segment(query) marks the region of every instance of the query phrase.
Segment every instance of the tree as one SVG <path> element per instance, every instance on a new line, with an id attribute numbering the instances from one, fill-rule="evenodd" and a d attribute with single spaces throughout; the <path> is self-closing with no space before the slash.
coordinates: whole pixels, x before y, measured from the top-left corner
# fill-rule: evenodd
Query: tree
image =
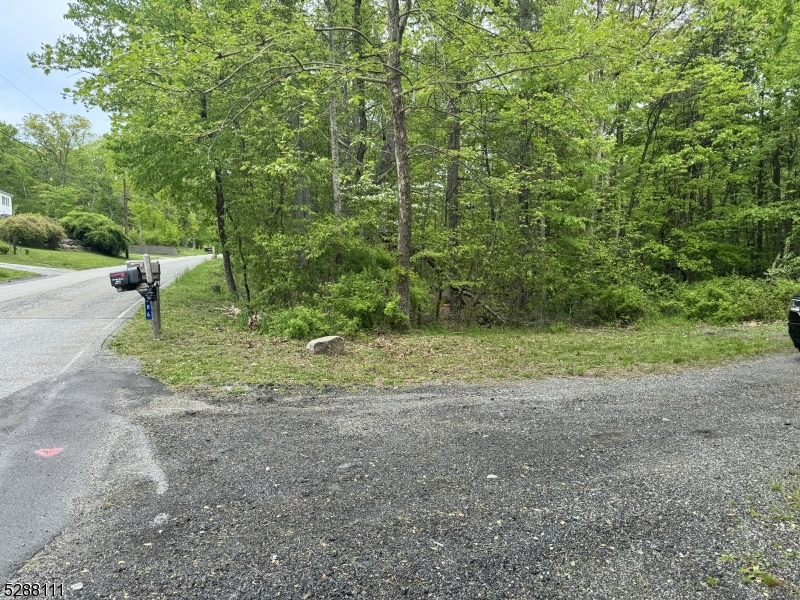
<path id="1" fill-rule="evenodd" d="M 80 69 L 87 74 L 74 86 L 75 97 L 114 113 L 115 133 L 100 145 L 85 144 L 69 157 L 65 186 L 38 181 L 31 205 L 58 216 L 72 205 L 112 213 L 121 193 L 110 172 L 124 172 L 136 190 L 131 203 L 135 236 L 174 240 L 211 225 L 223 255 L 228 288 L 253 309 L 288 314 L 332 327 L 403 327 L 440 318 L 501 324 L 630 321 L 692 282 L 735 273 L 756 277 L 772 266 L 790 265 L 800 250 L 795 224 L 797 177 L 797 40 L 791 34 L 777 53 L 768 5 L 751 12 L 719 2 L 604 3 L 564 0 L 483 5 L 463 0 L 346 0 L 268 5 L 251 0 L 180 2 L 157 0 L 140 5 L 108 0 L 77 0 L 68 13 L 80 28 L 32 58 L 40 68 Z M 101 152 L 113 155 L 113 169 L 102 166 Z M 31 138 L 32 156 L 45 151 Z"/>
<path id="2" fill-rule="evenodd" d="M 400 57 L 403 37 L 411 10 L 411 0 L 406 0 L 404 13 L 400 12 L 399 0 L 387 0 L 387 24 L 388 44 L 386 65 L 387 75 L 387 84 L 391 105 L 398 192 L 398 240 L 397 244 L 398 262 L 401 271 L 398 276 L 397 292 L 400 297 L 400 308 L 410 323 L 411 303 L 410 298 L 411 242 L 412 218 L 411 182 L 406 125 L 406 110 L 403 99 L 402 73 Z"/>
<path id="3" fill-rule="evenodd" d="M 44 115 L 29 114 L 23 120 L 21 132 L 24 137 L 35 145 L 41 166 L 44 181 L 55 181 L 62 187 L 67 184 L 70 162 L 75 150 L 92 140 L 91 124 L 86 118 L 79 115 L 69 115 L 51 112 Z"/>

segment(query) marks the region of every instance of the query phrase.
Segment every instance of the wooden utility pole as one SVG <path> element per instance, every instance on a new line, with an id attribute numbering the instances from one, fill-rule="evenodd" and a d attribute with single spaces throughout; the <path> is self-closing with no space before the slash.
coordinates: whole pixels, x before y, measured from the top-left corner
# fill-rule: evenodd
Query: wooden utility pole
<path id="1" fill-rule="evenodd" d="M 128 203 L 126 181 L 126 179 L 123 175 L 123 200 L 124 222 L 124 230 L 126 238 L 127 238 L 129 232 L 128 211 Z M 129 250 L 126 242 L 125 256 L 126 260 L 129 259 Z"/>

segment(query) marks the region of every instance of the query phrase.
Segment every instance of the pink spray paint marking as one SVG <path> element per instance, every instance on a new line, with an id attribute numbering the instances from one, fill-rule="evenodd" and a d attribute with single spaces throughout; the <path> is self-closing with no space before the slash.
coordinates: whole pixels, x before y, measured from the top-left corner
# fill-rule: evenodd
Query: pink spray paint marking
<path id="1" fill-rule="evenodd" d="M 35 453 L 41 456 L 46 457 L 51 457 L 56 455 L 62 452 L 63 448 L 43 448 L 35 451 Z"/>

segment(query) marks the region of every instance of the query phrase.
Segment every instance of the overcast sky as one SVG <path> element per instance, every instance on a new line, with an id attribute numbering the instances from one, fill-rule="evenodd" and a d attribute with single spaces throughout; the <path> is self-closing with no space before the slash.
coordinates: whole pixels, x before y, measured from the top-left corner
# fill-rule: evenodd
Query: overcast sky
<path id="1" fill-rule="evenodd" d="M 58 112 L 84 115 L 92 121 L 94 134 L 101 135 L 109 130 L 109 118 L 96 108 L 89 112 L 80 104 L 73 104 L 71 99 L 62 99 L 61 90 L 70 86 L 74 78 L 63 72 L 52 72 L 47 76 L 40 70 L 31 67 L 27 54 L 38 50 L 42 43 L 53 43 L 60 35 L 74 30 L 71 22 L 62 19 L 67 10 L 68 0 L 1 0 L 2 14 L 0 18 L 0 88 L 0 121 L 18 126 L 24 115 L 31 113 Z"/>

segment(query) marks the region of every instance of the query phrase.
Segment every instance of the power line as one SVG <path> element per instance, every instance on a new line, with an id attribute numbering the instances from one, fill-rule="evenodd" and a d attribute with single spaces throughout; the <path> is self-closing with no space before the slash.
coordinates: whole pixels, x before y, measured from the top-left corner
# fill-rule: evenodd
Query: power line
<path id="1" fill-rule="evenodd" d="M 36 101 L 15 85 L 9 80 L 4 76 L 0 73 L 0 77 L 8 83 L 27 98 L 33 102 L 38 106 L 47 112 L 49 111 Z"/>
<path id="2" fill-rule="evenodd" d="M 18 143 L 22 145 L 35 152 L 39 152 L 35 148 L 24 142 L 8 134 L 0 128 L 0 133 L 9 139 Z"/>
<path id="3" fill-rule="evenodd" d="M 13 153 L 12 152 L 5 148 L 0 147 L 0 151 L 2 151 L 19 160 L 33 167 L 38 167 L 41 165 L 38 165 Z"/>

